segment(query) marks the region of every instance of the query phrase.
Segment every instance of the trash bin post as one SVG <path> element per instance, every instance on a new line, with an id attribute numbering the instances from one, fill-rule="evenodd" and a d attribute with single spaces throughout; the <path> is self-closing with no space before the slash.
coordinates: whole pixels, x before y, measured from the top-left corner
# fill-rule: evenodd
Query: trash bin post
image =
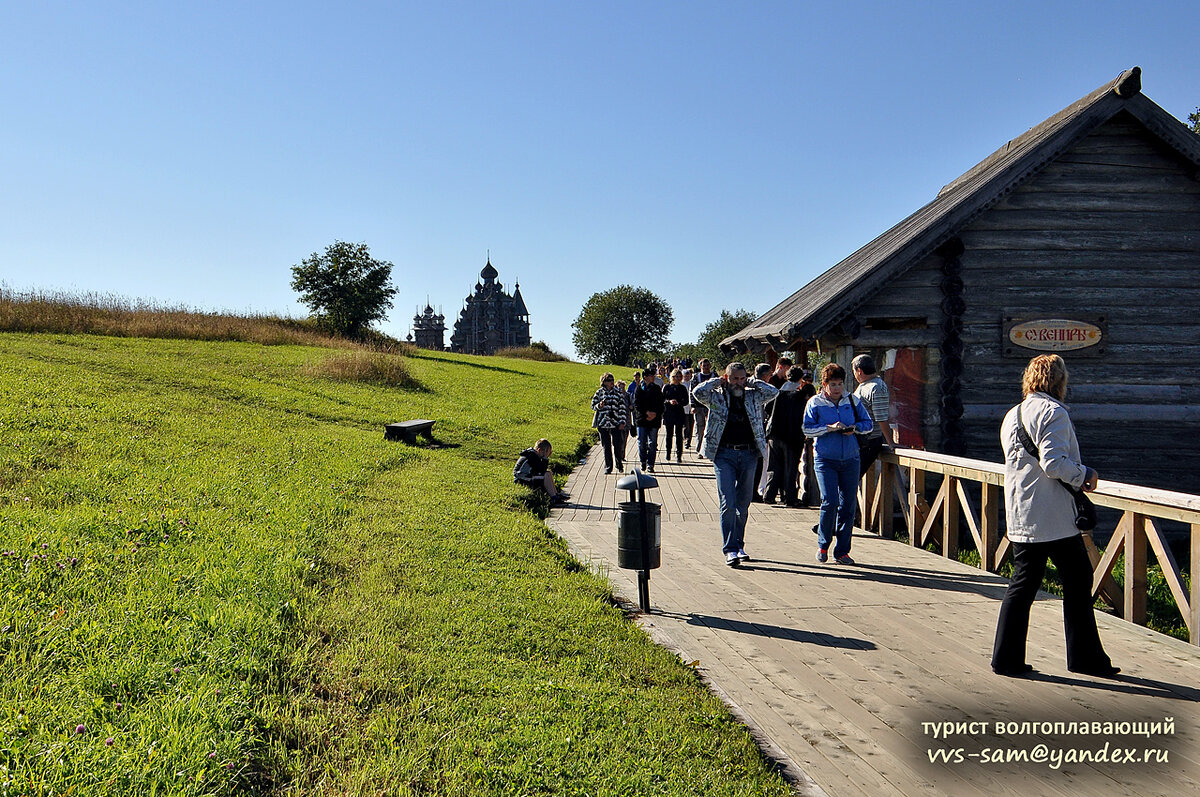
<path id="1" fill-rule="evenodd" d="M 631 474 L 620 479 L 617 484 L 617 489 L 630 491 L 630 501 L 620 503 L 618 521 L 618 567 L 638 570 L 639 609 L 646 613 L 650 613 L 649 584 L 649 570 L 659 567 L 661 562 L 661 505 L 645 501 L 645 490 L 658 486 L 656 478 L 645 474 L 635 467 Z"/>

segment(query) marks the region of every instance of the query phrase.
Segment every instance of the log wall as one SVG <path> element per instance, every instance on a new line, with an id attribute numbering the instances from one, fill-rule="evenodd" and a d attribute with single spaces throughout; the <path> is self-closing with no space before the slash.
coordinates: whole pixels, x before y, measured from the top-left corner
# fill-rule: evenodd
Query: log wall
<path id="1" fill-rule="evenodd" d="M 1105 317 L 1104 352 L 1096 357 L 1063 352 L 1071 374 L 1069 401 L 1087 462 L 1115 481 L 1200 493 L 1200 447 L 1184 444 L 1200 440 L 1200 183 L 1195 165 L 1161 143 L 1131 117 L 1118 116 L 1083 140 L 962 229 L 963 331 L 965 373 L 962 378 L 966 456 L 997 461 L 1000 417 L 1020 398 L 1020 376 L 1033 351 L 1018 349 L 1019 357 L 1003 353 L 1004 318 Z M 856 349 L 877 351 L 897 345 L 930 346 L 927 380 L 935 389 L 939 380 L 937 350 L 942 318 L 941 259 L 934 254 L 892 282 L 855 312 L 864 328 L 855 341 Z M 937 440 L 938 391 L 927 391 L 927 441 Z M 926 329 L 873 329 L 902 318 L 925 318 Z"/>

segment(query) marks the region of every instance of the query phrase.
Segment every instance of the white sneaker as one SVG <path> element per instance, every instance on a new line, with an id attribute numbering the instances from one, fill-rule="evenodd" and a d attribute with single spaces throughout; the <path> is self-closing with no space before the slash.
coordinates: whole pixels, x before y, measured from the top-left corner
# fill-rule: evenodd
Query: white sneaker
<path id="1" fill-rule="evenodd" d="M 751 557 L 746 553 L 744 549 L 740 549 L 736 554 L 736 556 L 741 562 L 749 561 Z"/>
<path id="2" fill-rule="evenodd" d="M 731 567 L 735 567 L 739 565 L 741 561 L 737 552 L 730 552 L 726 554 L 726 564 Z"/>

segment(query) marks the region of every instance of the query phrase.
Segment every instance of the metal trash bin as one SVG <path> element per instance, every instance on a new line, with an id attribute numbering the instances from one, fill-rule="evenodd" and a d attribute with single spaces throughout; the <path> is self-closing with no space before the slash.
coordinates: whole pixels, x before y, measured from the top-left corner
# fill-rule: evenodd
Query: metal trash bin
<path id="1" fill-rule="evenodd" d="M 661 508 L 659 504 L 637 501 L 618 502 L 619 517 L 618 515 L 617 562 L 619 568 L 637 570 L 655 569 L 661 566 Z"/>
<path id="2" fill-rule="evenodd" d="M 661 564 L 661 505 L 645 501 L 645 490 L 659 486 L 657 479 L 634 468 L 631 474 L 623 477 L 617 482 L 617 489 L 630 491 L 630 500 L 618 503 L 618 568 L 638 570 L 639 606 L 642 612 L 650 613 L 649 586 L 649 570 L 658 568 Z"/>

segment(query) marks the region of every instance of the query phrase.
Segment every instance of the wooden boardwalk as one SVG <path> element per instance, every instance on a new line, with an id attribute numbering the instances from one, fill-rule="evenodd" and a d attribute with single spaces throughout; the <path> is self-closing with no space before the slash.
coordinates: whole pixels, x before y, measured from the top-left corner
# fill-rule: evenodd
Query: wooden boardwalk
<path id="1" fill-rule="evenodd" d="M 660 486 L 646 497 L 662 505 L 663 566 L 650 575 L 651 613 L 638 618 L 651 637 L 691 662 L 782 763 L 802 794 L 866 797 L 885 795 L 1017 796 L 1130 795 L 1200 795 L 1200 649 L 1101 613 L 1097 616 L 1105 646 L 1123 673 L 1114 681 L 1066 672 L 1060 602 L 1045 594 L 1033 605 L 1028 659 L 1038 672 L 1027 680 L 995 677 L 988 664 L 1004 579 L 899 543 L 857 532 L 852 550 L 857 566 L 815 563 L 815 511 L 754 504 L 745 543 L 752 560 L 736 570 L 725 566 L 721 550 L 712 464 L 686 452 L 683 464 L 661 463 L 656 473 Z M 603 475 L 603 454 L 598 447 L 570 478 L 571 503 L 553 512 L 549 520 L 582 561 L 610 576 L 619 599 L 637 605 L 636 572 L 616 569 L 616 503 L 628 497 L 615 491 L 616 475 Z M 1173 731 L 1138 735 L 1111 733 L 1173 718 Z M 955 723 L 952 735 L 935 737 L 928 723 Z M 1117 763 L 1090 760 L 1113 755 L 1116 749 L 1128 750 Z M 1068 723 L 1084 723 L 1098 734 L 1082 734 Z"/>

